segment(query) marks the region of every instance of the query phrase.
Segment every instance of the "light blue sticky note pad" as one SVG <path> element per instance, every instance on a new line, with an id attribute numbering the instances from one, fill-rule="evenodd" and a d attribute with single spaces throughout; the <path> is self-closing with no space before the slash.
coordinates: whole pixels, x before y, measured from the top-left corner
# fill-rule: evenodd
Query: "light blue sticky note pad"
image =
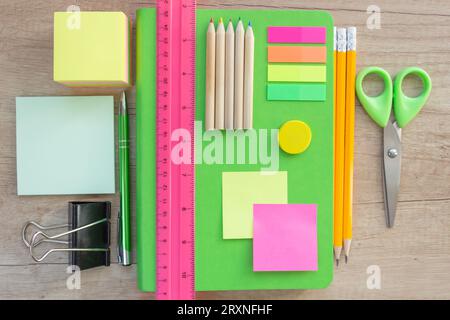
<path id="1" fill-rule="evenodd" d="M 114 112 L 114 100 L 112 96 L 91 96 L 87 97 L 16 97 L 17 188 L 18 195 L 51 195 L 74 194 L 108 194 L 115 193 Z"/>

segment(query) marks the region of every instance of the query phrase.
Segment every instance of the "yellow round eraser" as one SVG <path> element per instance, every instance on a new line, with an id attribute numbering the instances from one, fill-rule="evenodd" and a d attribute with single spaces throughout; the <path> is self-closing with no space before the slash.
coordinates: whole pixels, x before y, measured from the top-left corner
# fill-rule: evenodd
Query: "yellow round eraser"
<path id="1" fill-rule="evenodd" d="M 311 141 L 312 135 L 310 127 L 305 123 L 301 121 L 297 120 L 292 120 L 283 124 L 280 129 L 278 137 L 279 141 L 279 145 L 281 149 L 287 153 L 292 154 L 299 154 L 305 151 L 309 146 Z"/>

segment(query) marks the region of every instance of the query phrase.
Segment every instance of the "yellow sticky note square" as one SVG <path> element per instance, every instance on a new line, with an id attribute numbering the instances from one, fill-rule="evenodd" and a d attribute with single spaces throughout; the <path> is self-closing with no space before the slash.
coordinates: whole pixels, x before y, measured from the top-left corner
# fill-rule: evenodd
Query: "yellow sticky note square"
<path id="1" fill-rule="evenodd" d="M 244 239 L 253 238 L 253 204 L 286 204 L 288 199 L 287 186 L 288 186 L 287 177 L 287 172 L 270 172 L 259 171 L 255 172 L 222 172 L 222 179 L 223 239 Z"/>
<path id="2" fill-rule="evenodd" d="M 130 23 L 128 17 L 122 12 L 55 12 L 54 17 L 54 81 L 73 87 L 86 86 L 103 86 L 124 87 L 130 85 Z"/>

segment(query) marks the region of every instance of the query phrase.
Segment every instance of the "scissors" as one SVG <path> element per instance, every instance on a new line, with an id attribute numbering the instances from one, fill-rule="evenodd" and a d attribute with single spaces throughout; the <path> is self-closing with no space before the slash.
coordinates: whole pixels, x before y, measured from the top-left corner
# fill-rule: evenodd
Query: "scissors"
<path id="1" fill-rule="evenodd" d="M 401 164 L 401 131 L 409 122 L 415 118 L 427 101 L 431 92 L 432 84 L 430 76 L 423 69 L 416 67 L 409 67 L 399 72 L 395 78 L 394 84 L 387 70 L 377 67 L 369 67 L 362 70 L 358 75 L 356 81 L 356 90 L 358 98 L 364 108 L 368 114 L 380 127 L 384 128 L 383 139 L 383 162 L 382 171 L 386 218 L 386 223 L 388 228 L 393 227 L 396 214 L 397 202 L 400 184 Z M 380 95 L 373 97 L 369 96 L 365 93 L 362 85 L 365 78 L 372 73 L 380 77 L 384 83 L 385 89 Z M 422 80 L 423 86 L 423 92 L 418 96 L 413 98 L 406 96 L 402 89 L 403 80 L 409 75 L 413 75 L 418 77 Z"/>

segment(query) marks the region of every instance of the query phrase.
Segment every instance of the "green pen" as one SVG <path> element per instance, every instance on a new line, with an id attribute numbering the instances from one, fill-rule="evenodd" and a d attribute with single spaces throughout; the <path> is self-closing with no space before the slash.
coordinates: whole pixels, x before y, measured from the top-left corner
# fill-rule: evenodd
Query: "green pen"
<path id="1" fill-rule="evenodd" d="M 120 168 L 119 172 L 120 188 L 120 207 L 118 217 L 118 262 L 125 266 L 131 265 L 131 238 L 130 213 L 129 190 L 129 171 L 128 167 L 129 161 L 129 149 L 128 126 L 128 120 L 126 100 L 125 92 L 123 92 L 119 109 L 118 122 L 118 132 L 119 164 Z"/>

